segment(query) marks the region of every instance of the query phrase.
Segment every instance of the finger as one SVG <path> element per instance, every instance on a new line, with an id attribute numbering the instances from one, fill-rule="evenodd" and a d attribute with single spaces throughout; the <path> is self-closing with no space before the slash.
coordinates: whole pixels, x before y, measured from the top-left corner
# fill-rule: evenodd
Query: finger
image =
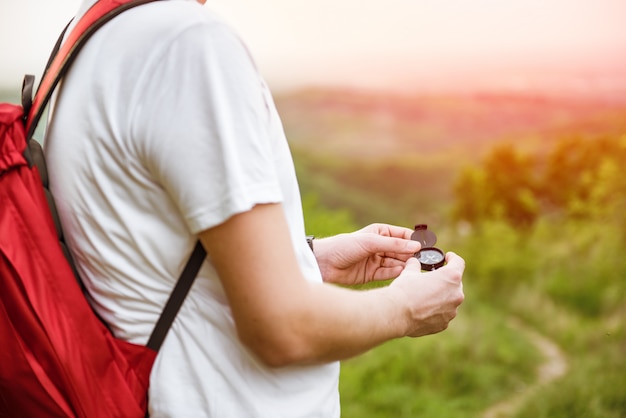
<path id="1" fill-rule="evenodd" d="M 385 254 L 386 258 L 391 258 L 399 261 L 403 263 L 403 265 L 410 258 L 414 257 L 415 253 L 411 252 L 412 253 L 406 253 L 400 254 L 396 253 L 390 254 Z"/>
<path id="2" fill-rule="evenodd" d="M 419 242 L 401 238 L 395 238 L 373 234 L 367 236 L 365 244 L 369 253 L 404 254 L 413 254 L 418 251 L 421 247 Z"/>
<path id="3" fill-rule="evenodd" d="M 404 269 L 404 266 L 394 266 L 392 267 L 382 267 L 376 270 L 373 276 L 373 280 L 377 281 L 393 279 L 397 277 L 401 274 Z"/>
<path id="4" fill-rule="evenodd" d="M 460 266 L 464 269 L 465 263 L 464 259 L 455 253 L 455 252 L 450 251 L 446 253 L 446 260 L 447 264 L 452 264 Z"/>
<path id="5" fill-rule="evenodd" d="M 453 252 L 447 252 L 446 257 L 446 265 L 445 267 L 456 270 L 462 274 L 464 272 L 465 268 L 465 260 Z"/>
<path id="6" fill-rule="evenodd" d="M 421 264 L 417 258 L 413 257 L 412 257 L 408 259 L 405 264 L 405 269 L 416 269 L 421 271 Z"/>
<path id="7" fill-rule="evenodd" d="M 392 237 L 399 238 L 410 239 L 413 230 L 403 227 L 392 225 L 379 223 L 375 223 L 367 226 L 360 231 L 362 232 L 373 233 L 379 235 Z"/>
<path id="8" fill-rule="evenodd" d="M 397 226 L 391 225 L 387 225 L 387 229 L 390 236 L 393 237 L 406 239 L 410 239 L 412 234 L 414 230 L 408 228 Z"/>
<path id="9" fill-rule="evenodd" d="M 387 268 L 394 267 L 399 267 L 404 268 L 405 264 L 406 266 L 406 260 L 409 258 L 402 260 L 404 259 L 393 257 L 381 257 L 379 267 Z"/>
<path id="10" fill-rule="evenodd" d="M 421 270 L 421 265 L 415 257 L 412 257 L 408 260 L 404 261 L 394 258 L 384 257 L 381 264 L 373 274 L 373 280 L 386 280 L 396 278 L 407 268 L 419 271 Z"/>

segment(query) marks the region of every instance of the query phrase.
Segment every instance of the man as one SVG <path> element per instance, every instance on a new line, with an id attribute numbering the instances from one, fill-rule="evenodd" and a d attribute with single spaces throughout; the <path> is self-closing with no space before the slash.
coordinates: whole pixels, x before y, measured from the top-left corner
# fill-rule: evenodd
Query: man
<path id="1" fill-rule="evenodd" d="M 139 344 L 145 343 L 194 244 L 199 238 L 209 254 L 161 349 L 151 376 L 150 409 L 151 417 L 338 417 L 340 413 L 338 390 L 339 360 L 354 356 L 391 339 L 435 333 L 447 328 L 463 298 L 462 285 L 463 259 L 449 252 L 446 266 L 435 272 L 421 274 L 419 262 L 411 256 L 420 248 L 406 228 L 375 224 L 356 232 L 314 241 L 314 251 L 307 245 L 297 183 L 288 146 L 270 94 L 245 47 L 233 31 L 193 0 L 166 0 L 131 9 L 101 28 L 82 50 L 60 88 L 48 130 L 46 149 L 51 183 L 70 248 L 92 299 L 92 304 L 118 337 Z M 388 287 L 367 291 L 355 291 L 332 285 L 357 283 L 399 277 Z M 97 0 L 84 0 L 78 13 L 79 17 Z"/>

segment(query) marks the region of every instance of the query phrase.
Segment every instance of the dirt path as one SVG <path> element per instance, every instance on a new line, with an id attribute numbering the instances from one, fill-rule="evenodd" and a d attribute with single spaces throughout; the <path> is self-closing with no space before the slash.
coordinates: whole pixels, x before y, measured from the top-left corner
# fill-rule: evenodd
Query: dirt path
<path id="1" fill-rule="evenodd" d="M 506 399 L 493 405 L 483 413 L 482 418 L 501 418 L 510 417 L 523 403 L 527 398 L 543 386 L 562 376 L 567 372 L 568 366 L 566 356 L 556 344 L 534 330 L 524 325 L 517 318 L 511 318 L 509 322 L 510 326 L 527 336 L 545 358 L 544 362 L 538 368 L 536 381 L 529 385 L 521 391 Z"/>

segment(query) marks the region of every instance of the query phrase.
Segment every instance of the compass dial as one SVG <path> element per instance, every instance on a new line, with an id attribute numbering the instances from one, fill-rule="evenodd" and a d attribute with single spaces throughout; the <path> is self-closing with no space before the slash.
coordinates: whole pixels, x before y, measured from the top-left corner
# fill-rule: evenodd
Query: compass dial
<path id="1" fill-rule="evenodd" d="M 419 251 L 416 255 L 421 264 L 423 270 L 431 271 L 443 266 L 445 262 L 445 257 L 442 251 L 437 248 L 431 247 L 426 247 Z"/>

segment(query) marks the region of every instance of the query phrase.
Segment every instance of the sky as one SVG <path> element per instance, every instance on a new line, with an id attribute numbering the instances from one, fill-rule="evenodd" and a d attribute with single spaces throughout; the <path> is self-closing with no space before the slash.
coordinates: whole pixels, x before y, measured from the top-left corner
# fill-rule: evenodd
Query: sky
<path id="1" fill-rule="evenodd" d="M 501 89 L 515 91 L 539 88 L 569 91 L 626 93 L 626 0 L 268 0 L 208 0 L 205 7 L 214 10 L 233 26 L 248 45 L 263 75 L 274 90 L 326 85 L 407 91 L 425 91 L 453 89 Z M 0 87 L 20 85 L 24 73 L 40 74 L 56 37 L 82 0 L 0 0 Z"/>

